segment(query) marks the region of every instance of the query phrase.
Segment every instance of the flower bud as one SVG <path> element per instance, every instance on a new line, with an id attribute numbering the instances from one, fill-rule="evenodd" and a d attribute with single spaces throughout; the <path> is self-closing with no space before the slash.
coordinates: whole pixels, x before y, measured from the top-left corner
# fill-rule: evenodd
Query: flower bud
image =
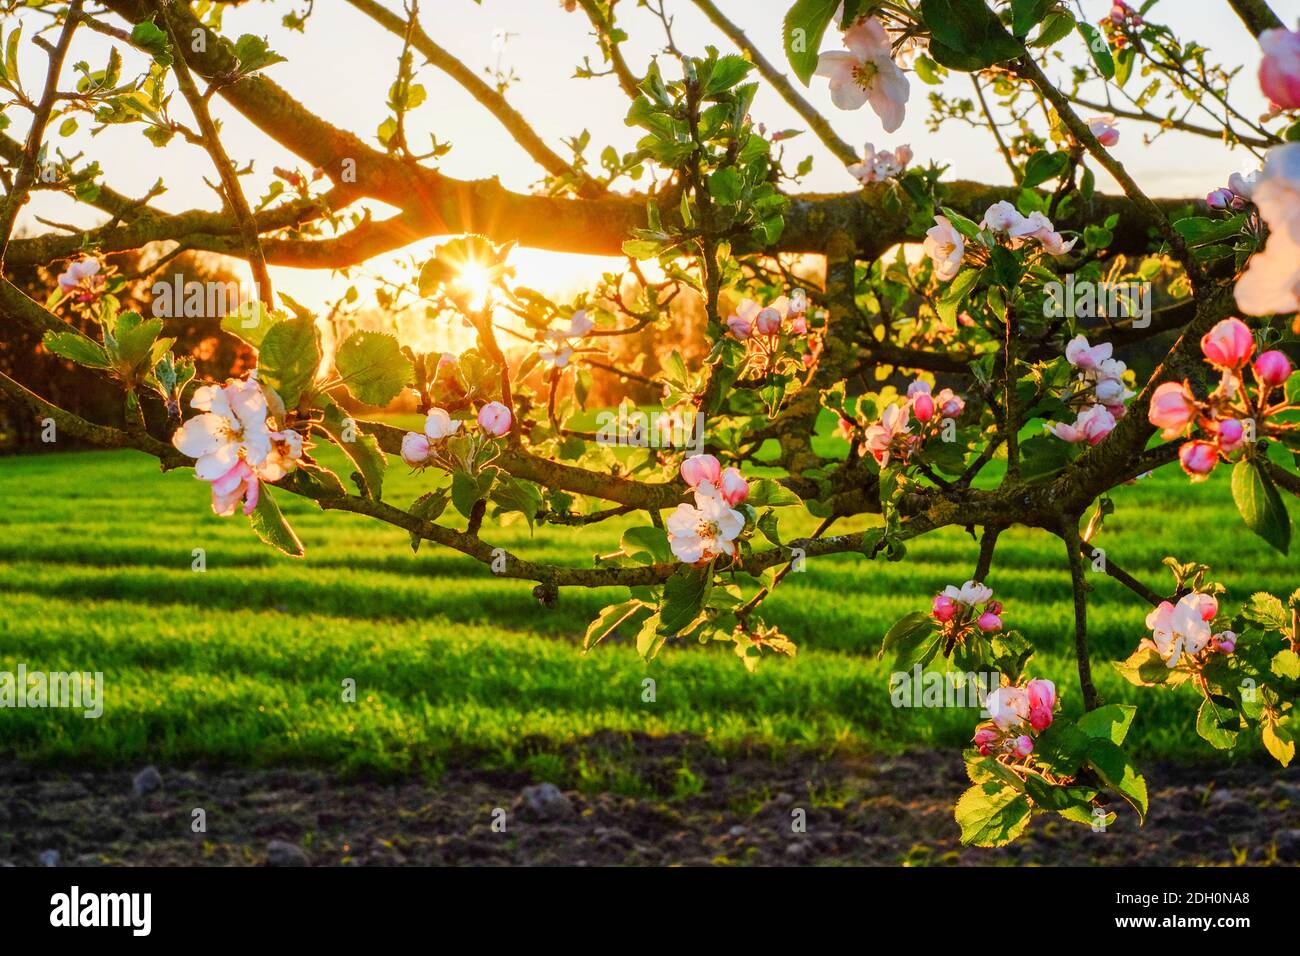
<path id="1" fill-rule="evenodd" d="M 1278 350 L 1270 350 L 1260 354 L 1256 359 L 1253 367 L 1256 378 L 1261 383 L 1268 386 L 1279 386 L 1285 383 L 1292 373 L 1293 369 L 1290 361 L 1286 354 Z"/>
<path id="2" fill-rule="evenodd" d="M 1033 739 L 1027 735 L 1020 735 L 1011 742 L 1011 752 L 1020 757 L 1027 757 L 1033 752 Z"/>
<path id="3" fill-rule="evenodd" d="M 1243 445 L 1245 432 L 1241 422 L 1235 419 L 1223 419 L 1218 422 L 1218 445 L 1220 450 L 1224 452 L 1231 452 L 1237 450 Z"/>
<path id="4" fill-rule="evenodd" d="M 512 417 L 510 411 L 503 403 L 493 401 L 483 406 L 478 415 L 478 423 L 484 430 L 495 437 L 502 437 L 510 431 L 512 424 Z"/>
<path id="5" fill-rule="evenodd" d="M 1179 460 L 1184 471 L 1195 481 L 1203 480 L 1212 472 L 1218 461 L 1218 449 L 1213 443 L 1199 440 L 1185 442 L 1179 449 Z"/>
<path id="6" fill-rule="evenodd" d="M 721 473 L 719 489 L 724 500 L 730 505 L 734 507 L 742 502 L 748 497 L 750 489 L 748 483 L 737 468 L 729 467 Z"/>
<path id="7" fill-rule="evenodd" d="M 761 310 L 758 314 L 755 321 L 755 328 L 759 334 L 769 336 L 778 334 L 781 328 L 782 318 L 779 312 L 769 307 Z"/>
<path id="8" fill-rule="evenodd" d="M 952 619 L 956 612 L 956 604 L 951 598 L 943 594 L 937 594 L 933 600 L 932 609 L 932 614 L 940 623 L 946 623 Z"/>
<path id="9" fill-rule="evenodd" d="M 1167 440 L 1181 434 L 1196 414 L 1196 408 L 1192 394 L 1185 383 L 1167 382 L 1158 386 L 1151 399 L 1148 415 L 1150 423 L 1163 430 L 1163 437 Z"/>
<path id="10" fill-rule="evenodd" d="M 1234 370 L 1242 368 L 1253 353 L 1255 345 L 1253 336 L 1248 327 L 1239 319 L 1232 317 L 1219 322 L 1201 339 L 1201 347 L 1206 360 L 1217 368 Z"/>
<path id="11" fill-rule="evenodd" d="M 411 467 L 418 467 L 424 464 L 430 455 L 430 443 L 427 436 L 418 433 L 410 432 L 403 437 L 400 454 L 404 462 Z"/>
<path id="12" fill-rule="evenodd" d="M 720 483 L 721 471 L 721 466 L 717 458 L 708 454 L 700 454 L 686 458 L 680 468 L 681 477 L 689 487 L 694 488 L 703 481 L 707 481 L 716 487 Z"/>
<path id="13" fill-rule="evenodd" d="M 1003 628 L 1003 623 L 1000 616 L 990 611 L 985 611 L 979 618 L 977 622 L 980 629 L 987 633 L 999 631 Z"/>

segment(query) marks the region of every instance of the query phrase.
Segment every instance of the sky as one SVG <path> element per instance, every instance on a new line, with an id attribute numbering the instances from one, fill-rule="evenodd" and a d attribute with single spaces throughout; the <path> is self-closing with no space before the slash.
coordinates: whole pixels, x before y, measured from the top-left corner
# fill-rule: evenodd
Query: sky
<path id="1" fill-rule="evenodd" d="M 607 142 L 625 152 L 639 136 L 622 122 L 629 103 L 612 77 L 576 80 L 572 75 L 585 56 L 603 65 L 584 14 L 564 12 L 557 0 L 423 0 L 423 26 L 435 40 L 477 71 L 498 67 L 517 76 L 505 95 L 554 150 L 567 156 L 562 140 L 589 129 L 593 165 Z M 265 73 L 320 116 L 375 143 L 375 130 L 387 114 L 385 103 L 401 41 L 341 0 L 318 0 L 305 35 L 284 30 L 279 19 L 304 0 L 260 0 L 227 11 L 224 32 L 231 37 L 247 32 L 265 36 L 288 61 L 269 68 Z M 497 175 L 505 186 L 524 191 L 539 178 L 539 168 L 492 118 L 454 80 L 429 65 L 417 75 L 429 94 L 425 104 L 408 117 L 408 140 L 417 148 L 433 134 L 453 147 L 437 164 L 449 176 L 471 179 Z M 841 137 L 854 146 L 871 140 L 878 148 L 910 143 L 919 165 L 931 160 L 952 164 L 949 176 L 1004 184 L 1011 179 L 988 132 L 949 122 L 936 134 L 926 130 L 929 88 L 911 73 L 912 91 L 905 123 L 894 135 L 885 134 L 871 109 L 843 112 L 831 105 L 825 81 L 815 78 L 804 95 L 828 117 Z M 169 212 L 216 205 L 204 178 L 216 179 L 205 151 L 179 141 L 161 150 L 147 144 L 136 128 L 107 129 L 92 140 L 83 121 L 79 131 L 60 145 L 66 153 L 84 150 L 108 171 L 106 182 L 127 195 L 143 195 L 160 175 L 169 189 L 155 204 Z M 1224 183 L 1229 173 L 1255 168 L 1250 154 L 1202 137 L 1169 132 L 1152 147 L 1143 143 L 1144 124 L 1123 123 L 1115 154 L 1151 195 L 1199 196 Z M 1162 0 L 1149 16 L 1212 48 L 1221 63 L 1245 66 L 1232 86 L 1232 96 L 1248 116 L 1266 109 L 1255 78 L 1259 49 L 1224 0 Z M 244 178 L 246 193 L 255 200 L 273 177 L 272 167 L 300 164 L 216 97 L 212 112 L 223 123 L 227 152 L 240 164 L 254 161 L 254 173 Z M 622 261 L 520 249 L 513 257 L 521 282 L 558 295 L 569 294 Z M 792 0 L 718 0 L 718 5 L 774 63 L 784 67 L 780 23 Z M 788 157 L 814 156 L 815 166 L 803 185 L 807 191 L 846 191 L 856 183 L 810 132 L 789 142 Z M 700 54 L 708 43 L 730 53 L 731 47 L 689 0 L 665 0 L 679 48 Z M 619 19 L 630 36 L 624 52 L 636 72 L 664 45 L 657 17 L 624 0 Z M 272 276 L 278 288 L 318 309 L 348 285 L 328 273 L 275 267 Z M 32 214 L 85 226 L 100 221 L 67 200 L 45 194 L 28 206 L 23 225 L 37 229 Z M 804 128 L 802 120 L 765 84 L 750 113 L 770 129 Z M 105 61 L 108 40 L 83 29 L 75 41 L 70 61 L 85 59 L 97 67 Z M 40 89 L 45 57 L 25 42 L 22 71 L 29 89 Z M 1271 0 L 1272 7 L 1288 24 L 1300 20 L 1300 0 Z M 1082 8 L 1094 23 L 1109 10 L 1109 0 L 1082 0 Z M 1057 45 L 1075 63 L 1086 54 L 1081 40 L 1072 37 Z M 969 77 L 956 73 L 944 86 L 955 95 L 970 95 Z M 366 265 L 370 272 L 382 271 L 394 258 L 391 253 Z M 25 128 L 20 114 L 13 110 L 12 136 Z M 173 105 L 178 118 L 189 119 L 179 95 Z M 44 19 L 24 12 L 28 32 Z M 832 30 L 822 49 L 840 48 Z M 1116 189 L 1102 171 L 1098 188 Z M 1065 67 L 1057 64 L 1048 75 L 1065 76 Z M 388 7 L 400 11 L 400 0 L 388 0 Z M 421 252 L 437 240 L 411 248 Z"/>

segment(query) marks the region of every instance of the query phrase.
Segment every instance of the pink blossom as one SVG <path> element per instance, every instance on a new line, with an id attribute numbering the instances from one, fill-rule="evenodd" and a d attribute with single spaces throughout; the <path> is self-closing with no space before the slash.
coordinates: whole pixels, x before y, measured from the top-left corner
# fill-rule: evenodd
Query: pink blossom
<path id="1" fill-rule="evenodd" d="M 483 430 L 495 437 L 502 437 L 510 431 L 512 426 L 512 416 L 510 410 L 500 402 L 493 401 L 484 405 L 480 410 L 477 419 L 478 423 Z"/>
<path id="2" fill-rule="evenodd" d="M 1264 56 L 1259 69 L 1259 80 L 1262 91 L 1273 103 L 1284 109 L 1300 109 L 1300 31 L 1292 31 L 1285 28 L 1274 28 L 1262 32 L 1259 36 L 1259 43 Z"/>
<path id="3" fill-rule="evenodd" d="M 1253 367 L 1257 380 L 1261 383 L 1268 386 L 1279 386 L 1285 383 L 1292 373 L 1293 369 L 1290 361 L 1286 354 L 1278 350 L 1270 350 L 1262 353 L 1256 358 Z"/>
<path id="4" fill-rule="evenodd" d="M 760 335 L 770 336 L 778 334 L 781 328 L 782 316 L 776 309 L 768 307 L 761 310 L 758 314 L 755 321 L 755 329 Z"/>
<path id="5" fill-rule="evenodd" d="M 1200 440 L 1185 442 L 1179 449 L 1179 460 L 1184 471 L 1195 481 L 1204 480 L 1214 468 L 1218 461 L 1218 448 L 1212 443 Z"/>
<path id="6" fill-rule="evenodd" d="M 1253 336 L 1248 327 L 1239 319 L 1234 317 L 1220 321 L 1201 339 L 1201 347 L 1206 360 L 1216 368 L 1237 370 L 1243 367 L 1254 351 L 1255 345 Z"/>
<path id="7" fill-rule="evenodd" d="M 211 483 L 213 512 L 220 516 L 228 516 L 234 513 L 241 499 L 244 503 L 243 511 L 245 515 L 251 515 L 256 508 L 260 497 L 260 482 L 252 467 L 247 461 L 241 458 L 224 474 Z"/>
<path id="8" fill-rule="evenodd" d="M 1115 117 L 1110 114 L 1105 114 L 1090 118 L 1086 121 L 1090 131 L 1097 139 L 1101 145 L 1108 148 L 1112 147 L 1118 143 L 1120 134 L 1115 124 Z"/>
<path id="9" fill-rule="evenodd" d="M 1042 731 L 1051 725 L 1057 697 L 1055 687 L 1052 681 L 1044 679 L 1035 679 L 1029 681 L 1026 686 L 1026 692 L 1028 697 L 1030 721 L 1032 728 L 1036 731 Z"/>
<path id="10" fill-rule="evenodd" d="M 994 747 L 1000 736 L 996 729 L 989 727 L 981 727 L 976 732 L 973 739 L 977 749 L 981 754 L 987 756 L 992 754 Z"/>
<path id="11" fill-rule="evenodd" d="M 403 437 L 400 454 L 404 462 L 414 468 L 423 465 L 427 460 L 431 451 L 429 438 L 422 434 L 410 432 Z"/>
<path id="12" fill-rule="evenodd" d="M 1212 637 L 1212 643 L 1215 649 L 1225 654 L 1230 654 L 1234 652 L 1237 636 L 1232 630 L 1226 630 L 1217 634 Z"/>
<path id="13" fill-rule="evenodd" d="M 1263 169 L 1251 189 L 1251 198 L 1270 231 L 1264 250 L 1252 256 L 1243 275 L 1238 280 L 1234 292 L 1238 308 L 1247 315 L 1268 315 L 1300 311 L 1300 143 L 1293 142 L 1269 149 Z"/>
<path id="14" fill-rule="evenodd" d="M 913 414 L 919 422 L 929 422 L 933 416 L 935 407 L 934 399 L 931 393 L 931 387 L 929 383 L 919 379 L 910 384 L 907 394 L 911 402 Z"/>
<path id="15" fill-rule="evenodd" d="M 57 280 L 60 290 L 78 302 L 85 304 L 93 301 L 101 292 L 106 281 L 100 274 L 101 264 L 97 258 L 83 258 L 70 263 L 66 271 L 58 275 Z"/>
<path id="16" fill-rule="evenodd" d="M 978 619 L 977 623 L 981 631 L 988 633 L 1000 631 L 1003 626 L 1003 622 L 999 616 L 991 611 L 985 611 Z"/>
<path id="17" fill-rule="evenodd" d="M 1245 432 L 1241 422 L 1235 419 L 1221 419 L 1217 424 L 1217 435 L 1219 449 L 1224 452 L 1232 452 L 1238 450 L 1244 443 Z"/>
<path id="18" fill-rule="evenodd" d="M 1150 423 L 1163 430 L 1162 437 L 1168 440 L 1181 434 L 1197 413 L 1194 398 L 1187 385 L 1179 382 L 1166 382 L 1157 387 L 1152 396 L 1148 413 Z"/>
<path id="19" fill-rule="evenodd" d="M 730 505 L 734 507 L 744 501 L 748 496 L 750 491 L 748 483 L 737 468 L 729 467 L 722 472 L 719 487 L 722 498 Z"/>
<path id="20" fill-rule="evenodd" d="M 1087 338 L 1083 335 L 1077 335 L 1066 344 L 1065 354 L 1068 362 L 1075 367 L 1087 371 L 1094 371 L 1099 370 L 1105 361 L 1111 359 L 1113 348 L 1112 343 L 1104 342 L 1094 346 L 1090 346 Z"/>
<path id="21" fill-rule="evenodd" d="M 866 428 L 864 446 L 882 467 L 888 465 L 895 441 L 910 432 L 910 413 L 907 404 L 886 406 L 879 424 L 874 424 Z"/>
<path id="22" fill-rule="evenodd" d="M 1021 735 L 1012 740 L 1010 748 L 1012 753 L 1020 757 L 1027 757 L 1032 753 L 1034 744 L 1032 738 L 1027 735 Z"/>
<path id="23" fill-rule="evenodd" d="M 1025 725 L 1029 718 L 1029 700 L 1026 691 L 1022 688 L 1005 686 L 997 688 L 986 696 L 985 707 L 994 723 L 1000 730 L 1005 731 Z"/>
<path id="24" fill-rule="evenodd" d="M 795 335 L 802 335 L 806 334 L 808 330 L 807 315 L 801 312 L 795 314 L 791 320 L 790 325 L 790 332 Z"/>
<path id="25" fill-rule="evenodd" d="M 1077 443 L 1085 441 L 1092 445 L 1100 443 L 1115 427 L 1116 421 L 1112 413 L 1104 405 L 1092 405 L 1080 412 L 1074 424 L 1056 423 L 1046 426 L 1048 431 L 1060 439 L 1069 443 Z"/>
<path id="26" fill-rule="evenodd" d="M 965 248 L 964 238 L 946 217 L 938 215 L 934 217 L 936 225 L 927 230 L 922 250 L 933 260 L 935 277 L 942 281 L 952 280 L 960 270 Z"/>
<path id="27" fill-rule="evenodd" d="M 910 91 L 908 80 L 892 59 L 890 38 L 880 21 L 872 16 L 858 21 L 843 35 L 847 50 L 826 52 L 819 55 L 816 75 L 828 77 L 832 101 L 841 110 L 856 110 L 868 103 L 881 119 L 884 131 L 892 133 L 902 124 Z"/>
<path id="28" fill-rule="evenodd" d="M 722 472 L 720 463 L 715 456 L 708 454 L 698 454 L 685 459 L 680 467 L 680 475 L 689 487 L 694 488 L 703 481 L 707 481 L 716 487 L 720 482 Z"/>
<path id="29" fill-rule="evenodd" d="M 965 407 L 965 402 L 950 389 L 944 388 L 938 394 L 935 399 L 943 417 L 954 419 L 960 417 Z"/>
<path id="30" fill-rule="evenodd" d="M 954 617 L 957 609 L 957 604 L 954 599 L 941 592 L 934 597 L 932 607 L 932 614 L 940 623 L 946 623 Z"/>
<path id="31" fill-rule="evenodd" d="M 913 155 L 910 147 L 903 145 L 893 151 L 887 150 L 876 151 L 872 143 L 866 143 L 863 161 L 847 165 L 847 171 L 865 185 L 900 175 L 905 170 Z"/>

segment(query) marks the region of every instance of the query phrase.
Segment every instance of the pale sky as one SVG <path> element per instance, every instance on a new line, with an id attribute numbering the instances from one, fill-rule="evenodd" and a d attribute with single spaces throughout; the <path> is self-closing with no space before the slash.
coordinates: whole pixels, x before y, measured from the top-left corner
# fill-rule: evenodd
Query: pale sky
<path id="1" fill-rule="evenodd" d="M 611 76 L 582 81 L 571 77 L 584 56 L 602 66 L 584 14 L 564 12 L 556 0 L 423 0 L 423 23 L 432 37 L 478 71 L 497 63 L 493 35 L 504 29 L 510 33 L 499 63 L 519 76 L 506 97 L 562 157 L 569 153 L 560 140 L 590 130 L 592 163 L 607 142 L 625 152 L 639 134 L 623 124 L 628 102 Z M 289 59 L 268 69 L 266 74 L 329 121 L 375 142 L 374 131 L 387 114 L 384 104 L 401 41 L 341 0 L 318 0 L 305 36 L 282 29 L 279 17 L 304 3 L 275 0 L 229 9 L 224 31 L 230 37 L 246 32 L 269 36 L 272 48 Z M 438 164 L 448 176 L 473 179 L 497 174 L 506 186 L 523 191 L 538 178 L 538 168 L 486 111 L 440 70 L 425 65 L 417 78 L 428 91 L 428 101 L 408 117 L 408 139 L 418 150 L 432 133 L 454 147 Z M 832 107 L 824 80 L 814 78 L 806 94 L 850 144 L 911 145 L 919 165 L 932 159 L 952 163 L 951 177 L 1010 182 L 989 133 L 950 122 L 936 135 L 926 130 L 929 88 L 911 73 L 912 93 L 903 127 L 890 137 L 869 108 L 847 113 Z M 207 154 L 182 142 L 156 150 L 132 127 L 110 129 L 91 140 L 84 120 L 78 133 L 61 144 L 65 152 L 83 151 L 100 160 L 111 186 L 130 195 L 142 195 L 161 174 L 170 188 L 155 204 L 169 211 L 215 206 L 203 176 L 215 179 Z M 1121 123 L 1121 141 L 1113 152 L 1152 195 L 1201 195 L 1224 183 L 1229 173 L 1256 165 L 1245 150 L 1231 151 L 1211 139 L 1170 132 L 1150 147 L 1142 143 L 1145 124 Z M 1223 0 L 1163 0 L 1149 16 L 1211 47 L 1220 63 L 1245 66 L 1231 90 L 1237 106 L 1252 117 L 1266 108 L 1257 84 L 1258 47 Z M 242 181 L 255 202 L 273 176 L 271 167 L 300 165 L 217 98 L 212 109 L 226 127 L 226 149 L 239 164 L 255 161 L 255 173 Z M 515 257 L 522 282 L 563 295 L 622 261 L 522 250 Z M 719 0 L 719 6 L 774 62 L 784 66 L 779 25 L 792 0 Z M 816 163 L 803 188 L 811 191 L 845 191 L 856 184 L 809 132 L 788 143 L 787 157 L 814 155 Z M 688 0 L 666 0 L 680 48 L 697 53 L 710 43 L 729 53 L 732 48 Z M 624 50 L 637 73 L 663 42 L 657 18 L 624 0 L 619 21 L 631 37 Z M 347 286 L 325 273 L 275 268 L 276 286 L 314 308 Z M 805 126 L 775 92 L 763 86 L 751 113 L 771 130 Z M 72 203 L 45 195 L 27 209 L 56 220 L 90 224 L 101 220 L 75 212 Z M 76 38 L 70 62 L 86 58 L 96 69 L 105 61 L 106 39 L 83 29 Z M 24 42 L 22 71 L 29 89 L 39 89 L 45 57 Z M 1300 0 L 1272 0 L 1273 9 L 1290 24 L 1300 20 Z M 1082 41 L 1073 36 L 1055 46 L 1076 63 L 1086 55 Z M 1109 9 L 1109 0 L 1083 0 L 1082 7 L 1094 23 Z M 969 77 L 956 73 L 944 87 L 956 95 L 970 95 Z M 24 114 L 12 109 L 10 135 L 23 135 Z M 177 95 L 172 106 L 178 118 L 189 119 L 183 100 Z M 48 19 L 26 12 L 27 31 Z M 830 31 L 822 49 L 838 48 L 838 35 Z M 1103 172 L 1098 175 L 1099 189 L 1116 189 Z M 1065 76 L 1065 67 L 1055 66 L 1050 75 Z M 370 264 L 382 269 L 392 255 Z M 400 11 L 400 0 L 389 0 L 388 7 Z"/>

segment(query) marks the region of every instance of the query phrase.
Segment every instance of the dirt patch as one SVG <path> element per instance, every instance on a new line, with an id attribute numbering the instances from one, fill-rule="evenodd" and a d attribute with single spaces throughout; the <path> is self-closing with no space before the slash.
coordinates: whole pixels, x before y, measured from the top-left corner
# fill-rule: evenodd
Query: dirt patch
<path id="1" fill-rule="evenodd" d="M 997 851 L 960 847 L 951 806 L 966 784 L 959 755 L 919 750 L 893 758 L 717 757 L 679 739 L 619 738 L 617 779 L 602 787 L 583 775 L 579 789 L 542 788 L 529 773 L 451 770 L 435 783 L 344 780 L 313 770 L 163 769 L 159 778 L 120 772 L 64 772 L 0 762 L 0 865 L 64 865 L 257 865 L 296 862 L 299 847 L 313 865 L 667 865 L 841 865 L 1122 864 L 1136 865 L 1300 863 L 1300 771 L 1251 764 L 1226 767 L 1147 767 L 1152 811 L 1144 828 L 1126 811 L 1105 834 L 1049 817 L 1035 818 L 1025 839 Z M 206 831 L 192 828 L 201 808 Z"/>

